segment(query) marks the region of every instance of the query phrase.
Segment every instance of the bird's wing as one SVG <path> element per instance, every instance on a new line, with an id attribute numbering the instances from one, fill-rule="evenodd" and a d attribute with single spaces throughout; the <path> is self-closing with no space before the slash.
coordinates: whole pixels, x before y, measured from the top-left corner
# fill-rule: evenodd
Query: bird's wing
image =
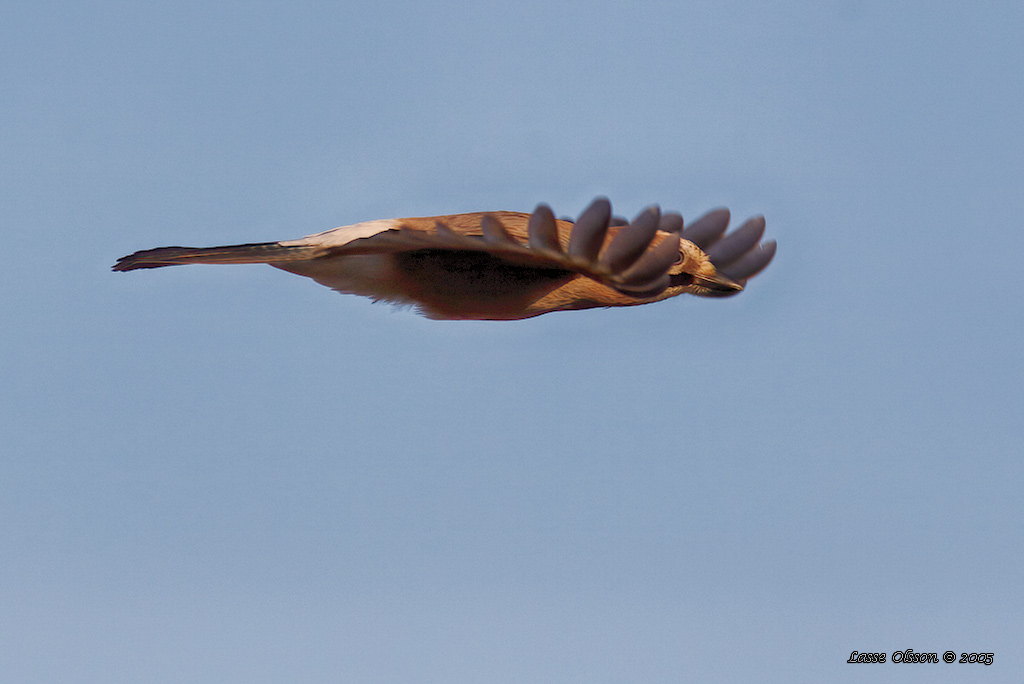
<path id="1" fill-rule="evenodd" d="M 773 239 L 760 244 L 766 225 L 763 215 L 752 217 L 731 232 L 725 234 L 731 217 L 728 209 L 720 208 L 709 212 L 686 227 L 682 232 L 682 237 L 694 243 L 708 255 L 717 272 L 742 285 L 766 268 L 776 253 L 777 244 Z M 707 290 L 693 293 L 708 297 L 721 297 L 734 295 L 738 292 Z"/>
<path id="2" fill-rule="evenodd" d="M 340 236 L 327 233 L 284 244 L 309 245 L 318 244 L 321 257 L 364 254 L 377 254 L 426 250 L 481 251 L 512 266 L 580 274 L 633 297 L 652 297 L 669 286 L 668 270 L 679 257 L 679 231 L 683 220 L 676 214 L 661 215 L 656 206 L 644 211 L 632 222 L 612 228 L 611 206 L 607 199 L 599 198 L 586 209 L 575 223 L 556 220 L 550 208 L 542 204 L 530 215 L 505 212 L 460 215 L 423 219 L 401 219 L 390 221 L 392 225 L 378 232 L 338 243 Z"/>

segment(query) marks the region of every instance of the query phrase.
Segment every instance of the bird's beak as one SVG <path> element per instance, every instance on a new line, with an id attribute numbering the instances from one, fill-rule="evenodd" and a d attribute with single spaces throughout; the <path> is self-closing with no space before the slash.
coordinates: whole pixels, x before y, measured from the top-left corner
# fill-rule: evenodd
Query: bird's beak
<path id="1" fill-rule="evenodd" d="M 717 273 L 713 276 L 708 277 L 702 276 L 695 276 L 694 282 L 695 284 L 706 288 L 712 291 L 724 293 L 735 293 L 744 290 L 743 286 L 723 275 Z"/>

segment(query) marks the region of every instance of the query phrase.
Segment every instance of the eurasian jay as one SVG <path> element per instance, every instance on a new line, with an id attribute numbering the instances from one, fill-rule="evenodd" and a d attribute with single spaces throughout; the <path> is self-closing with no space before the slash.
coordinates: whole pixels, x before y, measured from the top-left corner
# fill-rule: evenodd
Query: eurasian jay
<path id="1" fill-rule="evenodd" d="M 555 218 L 549 206 L 540 204 L 532 214 L 502 211 L 368 221 L 344 226 L 295 240 L 204 248 L 166 247 L 141 251 L 119 259 L 112 270 L 123 271 L 192 263 L 263 263 L 313 279 L 340 292 L 368 296 L 375 300 L 414 306 L 423 314 L 433 319 L 523 319 L 554 311 L 647 304 L 685 293 L 708 297 L 730 296 L 742 290 L 747 280 L 766 268 L 777 250 L 774 240 L 759 244 L 765 228 L 764 217 L 754 217 L 726 236 L 730 213 L 725 208 L 712 211 L 684 229 L 681 215 L 661 212 L 656 205 L 644 210 L 631 223 L 613 216 L 609 200 L 599 197 L 574 221 Z"/>

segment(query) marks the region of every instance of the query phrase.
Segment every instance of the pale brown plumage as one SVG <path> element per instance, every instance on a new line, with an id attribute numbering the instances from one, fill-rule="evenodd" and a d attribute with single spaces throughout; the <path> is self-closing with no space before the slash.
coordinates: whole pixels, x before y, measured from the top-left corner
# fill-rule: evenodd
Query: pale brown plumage
<path id="1" fill-rule="evenodd" d="M 370 221 L 341 227 L 297 240 L 207 248 L 167 247 L 142 251 L 119 259 L 113 270 L 122 271 L 191 263 L 264 263 L 310 278 L 333 289 L 393 303 L 414 305 L 427 317 L 442 319 L 522 319 L 553 311 L 646 304 L 686 293 L 702 296 L 729 296 L 741 290 L 746 281 L 768 265 L 775 253 L 775 242 L 759 244 L 765 225 L 763 217 L 752 218 L 727 236 L 728 210 L 714 210 L 683 230 L 682 216 L 650 207 L 630 222 L 612 217 L 609 201 L 598 197 L 575 222 L 555 219 L 550 209 L 542 204 L 531 214 L 504 211 Z"/>

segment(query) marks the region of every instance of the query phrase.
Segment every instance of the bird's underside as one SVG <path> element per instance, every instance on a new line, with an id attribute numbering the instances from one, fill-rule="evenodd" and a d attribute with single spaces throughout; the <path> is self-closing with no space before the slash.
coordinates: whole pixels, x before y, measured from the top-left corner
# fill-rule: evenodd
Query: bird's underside
<path id="1" fill-rule="evenodd" d="M 376 300 L 416 306 L 425 316 L 440 319 L 523 319 L 552 311 L 645 304 L 685 293 L 714 297 L 735 295 L 749 279 L 764 269 L 775 255 L 775 242 L 759 243 L 766 225 L 762 217 L 752 218 L 726 236 L 730 213 L 724 209 L 712 211 L 684 229 L 682 216 L 650 207 L 630 222 L 613 217 L 607 200 L 599 197 L 574 222 L 556 219 L 545 204 L 530 214 L 505 211 L 369 221 L 345 226 L 296 240 L 205 248 L 167 247 L 137 252 L 118 260 L 112 270 L 123 271 L 192 263 L 265 263 L 309 278 L 341 292 L 367 296 Z"/>

